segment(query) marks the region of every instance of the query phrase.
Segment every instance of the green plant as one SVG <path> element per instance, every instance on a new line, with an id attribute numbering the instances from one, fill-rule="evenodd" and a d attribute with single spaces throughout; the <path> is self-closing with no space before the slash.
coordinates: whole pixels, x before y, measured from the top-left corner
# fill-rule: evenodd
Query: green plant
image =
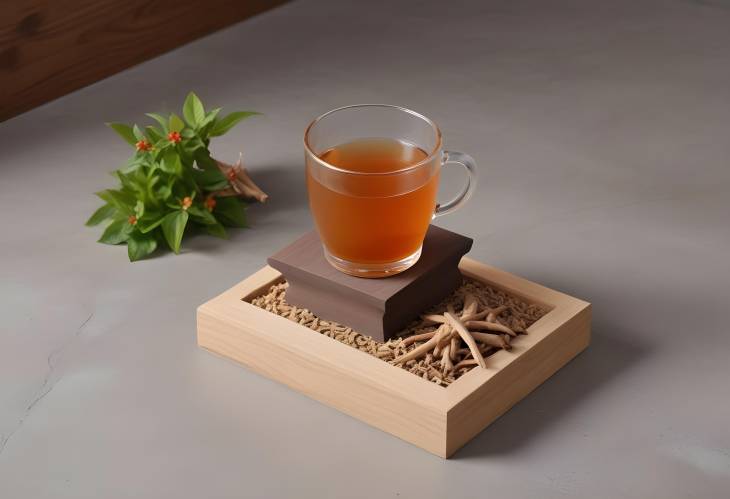
<path id="1" fill-rule="evenodd" d="M 164 244 L 177 254 L 186 230 L 200 229 L 216 237 L 227 238 L 226 227 L 246 227 L 246 204 L 239 196 L 255 197 L 262 201 L 267 197 L 248 177 L 244 169 L 214 160 L 209 150 L 210 139 L 224 134 L 242 120 L 260 113 L 252 112 L 235 112 L 219 118 L 220 107 L 206 112 L 199 98 L 191 91 L 183 105 L 183 118 L 173 113 L 166 117 L 153 113 L 146 114 L 157 123 L 143 128 L 117 123 L 107 124 L 135 149 L 135 153 L 122 168 L 113 172 L 120 182 L 119 188 L 103 190 L 95 194 L 105 202 L 85 223 L 90 226 L 108 222 L 99 242 L 109 244 L 127 244 L 129 260 L 135 261 L 145 257 Z"/>

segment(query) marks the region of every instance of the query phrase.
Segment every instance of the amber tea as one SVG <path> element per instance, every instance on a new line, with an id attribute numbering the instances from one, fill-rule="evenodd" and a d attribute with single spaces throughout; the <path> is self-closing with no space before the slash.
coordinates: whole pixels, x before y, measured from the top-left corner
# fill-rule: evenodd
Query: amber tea
<path id="1" fill-rule="evenodd" d="M 361 175 L 343 176 L 335 186 L 324 186 L 308 172 L 307 176 L 310 204 L 321 238 L 331 254 L 341 259 L 369 264 L 392 262 L 408 257 L 419 249 L 434 213 L 439 173 L 437 169 L 421 176 L 422 183 L 406 192 L 400 192 L 399 186 L 405 182 L 399 175 Z M 347 172 L 374 174 L 396 173 L 427 159 L 427 153 L 416 146 L 393 139 L 363 139 L 339 145 L 320 154 L 319 158 L 329 164 Z"/>

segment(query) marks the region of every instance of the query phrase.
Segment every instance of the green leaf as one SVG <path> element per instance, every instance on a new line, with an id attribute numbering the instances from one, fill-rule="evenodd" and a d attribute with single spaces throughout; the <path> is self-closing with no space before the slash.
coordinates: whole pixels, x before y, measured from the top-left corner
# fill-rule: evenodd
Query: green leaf
<path id="1" fill-rule="evenodd" d="M 200 149 L 195 151 L 195 161 L 199 167 L 205 170 L 214 170 L 220 173 L 220 170 L 218 169 L 216 161 L 212 159 L 207 149 Z"/>
<path id="2" fill-rule="evenodd" d="M 160 161 L 160 169 L 165 172 L 175 175 L 180 175 L 182 170 L 181 158 L 175 148 L 171 148 L 166 150 L 163 157 Z"/>
<path id="3" fill-rule="evenodd" d="M 185 127 L 185 123 L 183 122 L 181 118 L 174 113 L 171 113 L 169 120 L 169 131 L 175 131 L 180 132 Z"/>
<path id="4" fill-rule="evenodd" d="M 152 144 L 155 144 L 163 138 L 162 132 L 156 127 L 151 125 L 145 127 L 146 134 Z"/>
<path id="5" fill-rule="evenodd" d="M 127 142 L 132 145 L 136 144 L 138 140 L 135 136 L 132 127 L 125 124 L 119 123 L 106 123 L 111 128 Z"/>
<path id="6" fill-rule="evenodd" d="M 205 144 L 199 137 L 194 137 L 189 140 L 183 143 L 185 151 L 190 155 L 194 155 L 196 150 L 201 149 L 205 149 Z"/>
<path id="7" fill-rule="evenodd" d="M 193 156 L 187 151 L 185 147 L 174 147 L 175 151 L 179 156 L 181 163 L 185 168 L 183 173 L 188 170 L 192 168 L 194 160 Z"/>
<path id="8" fill-rule="evenodd" d="M 217 224 L 206 225 L 205 229 L 208 234 L 224 239 L 227 239 L 228 237 L 227 233 L 223 225 L 219 223 L 215 223 Z"/>
<path id="9" fill-rule="evenodd" d="M 161 186 L 156 189 L 156 190 L 158 197 L 162 199 L 162 200 L 166 200 L 172 195 L 172 191 L 170 186 L 168 185 L 161 185 Z"/>
<path id="10" fill-rule="evenodd" d="M 215 108 L 206 114 L 204 119 L 199 123 L 199 128 L 201 131 L 201 133 L 207 133 L 206 128 L 207 127 L 212 124 L 215 119 L 221 110 L 221 108 Z"/>
<path id="11" fill-rule="evenodd" d="M 132 172 L 138 169 L 142 166 L 147 166 L 149 160 L 147 155 L 134 155 L 127 161 L 126 166 L 117 172 L 113 172 L 118 175 L 120 173 L 127 174 Z"/>
<path id="12" fill-rule="evenodd" d="M 127 196 L 128 190 L 134 190 L 135 184 L 134 186 L 133 179 L 139 170 L 139 169 L 126 173 L 120 170 L 116 170 L 116 175 L 122 186 L 122 190 L 119 191 L 124 198 L 125 204 L 127 204 L 131 202 L 133 206 L 136 202 L 136 198 L 132 199 Z"/>
<path id="13" fill-rule="evenodd" d="M 203 189 L 209 191 L 215 191 L 224 189 L 230 186 L 227 178 L 220 170 L 216 169 L 198 170 L 198 169 L 193 170 L 193 175 L 197 184 Z"/>
<path id="14" fill-rule="evenodd" d="M 158 141 L 154 144 L 155 150 L 155 159 L 159 159 L 169 148 L 174 147 L 174 143 L 170 142 L 167 137 L 163 137 Z"/>
<path id="15" fill-rule="evenodd" d="M 211 212 L 206 209 L 199 206 L 190 206 L 187 210 L 191 217 L 195 222 L 200 223 L 206 225 L 213 225 L 218 223 L 216 219 Z"/>
<path id="16" fill-rule="evenodd" d="M 168 131 L 168 119 L 161 115 L 156 113 L 146 113 L 146 117 L 147 116 L 153 119 L 159 123 L 162 128 L 163 132 L 166 134 Z"/>
<path id="17" fill-rule="evenodd" d="M 112 205 L 125 215 L 130 215 L 134 213 L 134 207 L 136 203 L 136 198 L 130 193 L 112 189 L 109 189 L 95 193 L 97 196 L 108 203 Z"/>
<path id="18" fill-rule="evenodd" d="M 137 231 L 133 231 L 129 236 L 127 242 L 128 248 L 128 256 L 130 261 L 134 262 L 143 258 L 154 252 L 157 247 L 157 242 L 154 236 L 150 234 L 143 234 Z"/>
<path id="19" fill-rule="evenodd" d="M 134 211 L 135 211 L 135 215 L 138 219 L 139 218 L 143 216 L 145 212 L 145 206 L 143 202 L 139 200 L 136 203 Z"/>
<path id="20" fill-rule="evenodd" d="M 246 217 L 245 208 L 245 204 L 232 196 L 230 197 L 220 197 L 216 198 L 216 206 L 213 212 L 216 218 L 222 223 L 227 226 L 243 228 L 241 227 L 248 227 Z"/>
<path id="21" fill-rule="evenodd" d="M 142 141 L 146 139 L 143 133 L 139 127 L 135 124 L 132 129 L 135 137 L 138 141 Z"/>
<path id="22" fill-rule="evenodd" d="M 127 174 L 132 173 L 142 167 L 142 163 L 134 163 L 119 170 L 117 171 L 122 174 Z"/>
<path id="23" fill-rule="evenodd" d="M 93 226 L 97 225 L 102 222 L 113 217 L 117 210 L 113 205 L 108 203 L 98 208 L 94 213 L 87 221 L 85 225 L 88 226 Z"/>
<path id="24" fill-rule="evenodd" d="M 178 255 L 183 235 L 189 217 L 188 212 L 181 210 L 170 213 L 164 217 L 161 223 L 162 230 L 169 247 Z"/>
<path id="25" fill-rule="evenodd" d="M 194 92 L 190 92 L 186 98 L 183 107 L 183 115 L 188 124 L 193 128 L 197 128 L 205 118 L 205 111 L 202 103 Z"/>
<path id="26" fill-rule="evenodd" d="M 128 214 L 134 214 L 138 216 L 137 207 L 140 202 L 144 203 L 148 201 L 148 198 L 153 196 L 150 190 L 150 185 L 151 179 L 143 169 L 139 168 L 131 172 L 127 172 L 117 171 L 117 176 L 123 186 L 121 191 L 112 191 L 111 197 L 116 196 L 118 202 L 122 203 L 129 208 L 123 211 Z"/>
<path id="27" fill-rule="evenodd" d="M 142 233 L 147 233 L 151 231 L 157 227 L 161 224 L 164 218 L 162 214 L 158 212 L 153 212 L 148 210 L 144 215 L 137 220 L 136 228 Z"/>
<path id="28" fill-rule="evenodd" d="M 209 133 L 210 136 L 219 136 L 226 133 L 242 120 L 252 116 L 262 114 L 257 112 L 244 111 L 242 112 L 234 112 L 215 122 Z"/>
<path id="29" fill-rule="evenodd" d="M 126 241 L 133 229 L 133 226 L 125 219 L 120 219 L 114 221 L 106 228 L 98 242 L 115 245 Z"/>
<path id="30" fill-rule="evenodd" d="M 161 179 L 157 172 L 150 171 L 147 177 L 147 192 L 151 197 L 155 197 L 153 189 Z"/>

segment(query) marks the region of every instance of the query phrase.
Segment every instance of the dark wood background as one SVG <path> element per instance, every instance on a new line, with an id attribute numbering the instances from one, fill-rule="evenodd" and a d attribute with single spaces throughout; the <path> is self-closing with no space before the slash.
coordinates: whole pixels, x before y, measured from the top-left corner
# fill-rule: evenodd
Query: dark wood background
<path id="1" fill-rule="evenodd" d="M 4 120 L 183 44 L 208 33 L 234 23 L 285 2 L 284 0 L 0 0 L 0 121 Z"/>

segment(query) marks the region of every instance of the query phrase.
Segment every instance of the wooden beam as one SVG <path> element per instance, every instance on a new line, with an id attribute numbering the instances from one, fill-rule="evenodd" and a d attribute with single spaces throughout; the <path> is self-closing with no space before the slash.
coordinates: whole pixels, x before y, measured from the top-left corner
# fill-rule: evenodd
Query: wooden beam
<path id="1" fill-rule="evenodd" d="M 27 0 L 20 2 L 0 2 L 0 121 L 4 120 L 151 58 L 211 32 L 286 2 L 281 0 L 74 0 L 61 2 L 53 0 Z"/>

